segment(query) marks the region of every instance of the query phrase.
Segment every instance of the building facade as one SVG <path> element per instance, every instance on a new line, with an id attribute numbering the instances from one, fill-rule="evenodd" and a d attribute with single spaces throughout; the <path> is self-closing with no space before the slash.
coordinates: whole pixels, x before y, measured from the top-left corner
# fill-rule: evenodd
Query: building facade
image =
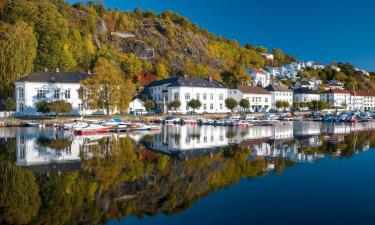
<path id="1" fill-rule="evenodd" d="M 228 97 L 228 88 L 223 84 L 210 78 L 209 79 L 199 78 L 191 78 L 186 76 L 184 77 L 176 77 L 164 80 L 154 81 L 145 87 L 145 92 L 148 96 L 150 98 L 155 101 L 157 110 L 163 111 L 168 103 L 179 100 L 181 104 L 179 111 L 182 113 L 189 113 L 195 111 L 188 106 L 188 102 L 193 99 L 199 100 L 202 104 L 200 108 L 195 110 L 196 113 L 226 113 L 230 111 L 225 106 L 225 101 Z"/>
<path id="2" fill-rule="evenodd" d="M 249 67 L 248 71 L 251 75 L 252 79 L 252 83 L 254 87 L 255 86 L 259 85 L 263 87 L 263 88 L 269 85 L 270 83 L 270 73 L 265 70 L 262 69 L 250 68 Z"/>
<path id="3" fill-rule="evenodd" d="M 293 102 L 310 102 L 315 100 L 316 101 L 320 100 L 320 96 L 313 90 L 309 88 L 298 88 L 294 90 L 293 97 Z"/>
<path id="4" fill-rule="evenodd" d="M 262 88 L 257 86 L 237 86 L 237 89 L 230 89 L 229 92 L 229 97 L 233 98 L 238 102 L 242 100 L 243 99 L 247 99 L 250 103 L 250 111 L 253 112 L 268 112 L 271 107 L 271 93 L 265 89 Z M 241 110 L 240 106 L 239 106 L 235 109 L 240 110 Z"/>
<path id="5" fill-rule="evenodd" d="M 88 73 L 66 72 L 37 72 L 16 81 L 15 86 L 16 113 L 19 115 L 33 115 L 38 114 L 36 111 L 35 104 L 40 101 L 52 101 L 63 100 L 70 103 L 72 106 L 72 110 L 69 114 L 84 114 L 101 113 L 88 110 L 86 110 L 79 97 L 78 90 L 80 87 L 80 81 L 90 76 Z"/>
<path id="6" fill-rule="evenodd" d="M 286 86 L 278 84 L 274 84 L 266 87 L 265 89 L 271 93 L 271 109 L 277 109 L 276 103 L 279 101 L 288 102 L 289 106 L 286 110 L 289 110 L 290 108 L 293 104 L 293 91 L 287 88 Z"/>
<path id="7" fill-rule="evenodd" d="M 351 102 L 351 96 L 349 92 L 345 90 L 341 89 L 331 89 L 324 92 L 320 95 L 320 100 L 329 103 L 332 107 L 336 108 L 340 108 L 349 110 L 352 107 Z"/>

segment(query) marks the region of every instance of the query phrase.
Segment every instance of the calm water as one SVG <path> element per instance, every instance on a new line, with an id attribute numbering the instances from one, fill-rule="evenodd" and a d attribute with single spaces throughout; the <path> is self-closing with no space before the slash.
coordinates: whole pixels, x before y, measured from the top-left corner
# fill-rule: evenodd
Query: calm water
<path id="1" fill-rule="evenodd" d="M 322 123 L 299 123 L 270 127 L 253 127 L 244 129 L 206 126 L 199 127 L 179 126 L 164 127 L 160 132 L 135 132 L 124 134 L 110 134 L 106 136 L 76 136 L 50 128 L 30 128 L 0 129 L 0 223 L 37 224 L 204 224 L 373 224 L 375 217 L 373 212 L 375 201 L 375 123 L 340 124 Z"/>

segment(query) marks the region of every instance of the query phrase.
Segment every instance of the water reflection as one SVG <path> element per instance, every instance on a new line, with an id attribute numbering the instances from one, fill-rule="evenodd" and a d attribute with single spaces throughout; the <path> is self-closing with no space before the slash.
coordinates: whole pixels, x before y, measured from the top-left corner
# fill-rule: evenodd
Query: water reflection
<path id="1" fill-rule="evenodd" d="M 155 215 L 161 213 L 173 215 L 190 207 L 200 198 L 217 190 L 239 182 L 243 178 L 250 179 L 272 173 L 282 174 L 285 169 L 304 162 L 313 162 L 327 156 L 332 158 L 351 157 L 361 151 L 365 151 L 375 146 L 375 123 L 340 124 L 326 123 L 299 123 L 270 127 L 249 127 L 251 128 L 169 126 L 156 133 L 142 132 L 119 134 L 108 134 L 104 136 L 84 136 L 76 137 L 60 130 L 31 128 L 0 129 L 0 216 L 0 223 L 39 224 L 91 224 L 104 223 L 111 219 L 122 219 L 128 216 L 137 216 L 141 218 L 146 215 Z"/>

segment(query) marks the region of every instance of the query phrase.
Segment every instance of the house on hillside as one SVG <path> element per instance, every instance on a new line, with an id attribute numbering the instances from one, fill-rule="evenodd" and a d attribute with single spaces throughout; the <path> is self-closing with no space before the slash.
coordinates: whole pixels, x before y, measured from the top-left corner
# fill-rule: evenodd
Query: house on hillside
<path id="1" fill-rule="evenodd" d="M 270 73 L 263 69 L 252 68 L 248 68 L 247 70 L 250 74 L 252 78 L 252 82 L 253 86 L 255 86 L 259 85 L 263 87 L 265 87 L 269 85 L 270 83 Z"/>
<path id="2" fill-rule="evenodd" d="M 212 77 L 207 79 L 184 76 L 184 77 L 178 76 L 162 80 L 154 81 L 145 86 L 145 95 L 156 103 L 156 110 L 162 112 L 166 112 L 166 108 L 167 104 L 178 99 L 181 102 L 180 113 L 188 113 L 194 111 L 188 105 L 188 102 L 193 99 L 199 100 L 202 104 L 202 105 L 199 109 L 195 110 L 197 113 L 201 113 L 205 112 L 210 113 L 225 113 L 230 111 L 225 106 L 225 100 L 228 96 L 228 88 L 222 83 L 212 79 Z"/>
<path id="3" fill-rule="evenodd" d="M 265 89 L 257 86 L 243 86 L 239 85 L 236 89 L 229 89 L 229 97 L 233 98 L 238 102 L 242 100 L 242 99 L 246 99 L 249 100 L 251 109 L 249 109 L 253 112 L 268 112 L 271 107 L 271 93 Z M 239 107 L 238 105 L 237 110 L 241 110 L 240 105 Z"/>
<path id="4" fill-rule="evenodd" d="M 320 86 L 322 81 L 314 78 L 312 77 L 305 77 L 296 82 L 295 87 L 296 88 L 308 88 L 313 90 L 317 90 L 319 86 Z"/>
<path id="5" fill-rule="evenodd" d="M 80 87 L 80 81 L 85 79 L 92 75 L 90 73 L 68 72 L 58 72 L 60 71 L 52 72 L 49 71 L 45 72 L 37 72 L 20 79 L 15 82 L 15 89 L 16 111 L 18 115 L 34 115 L 38 114 L 35 107 L 36 103 L 43 100 L 48 101 L 52 101 L 63 100 L 70 103 L 72 106 L 72 111 L 69 113 L 74 115 L 85 114 L 103 114 L 103 111 L 93 111 L 84 106 L 78 94 L 78 90 Z"/>
<path id="6" fill-rule="evenodd" d="M 327 82 L 329 83 L 324 83 L 320 84 L 319 88 L 320 87 L 326 90 L 335 89 L 344 89 L 344 83 L 337 81 L 333 80 L 331 81 Z"/>

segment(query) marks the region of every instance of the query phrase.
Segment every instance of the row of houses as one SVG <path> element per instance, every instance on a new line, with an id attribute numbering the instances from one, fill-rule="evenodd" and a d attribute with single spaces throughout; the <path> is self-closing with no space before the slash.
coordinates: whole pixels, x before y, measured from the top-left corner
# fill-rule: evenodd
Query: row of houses
<path id="1" fill-rule="evenodd" d="M 226 98 L 233 98 L 238 102 L 243 99 L 247 99 L 250 103 L 250 111 L 255 112 L 267 112 L 271 109 L 277 109 L 277 101 L 288 102 L 288 106 L 292 106 L 294 102 L 310 102 L 316 100 L 321 100 L 329 103 L 336 108 L 367 110 L 375 110 L 375 95 L 369 92 L 349 92 L 341 88 L 330 88 L 319 95 L 312 87 L 301 84 L 298 88 L 292 90 L 281 84 L 269 84 L 264 88 L 256 85 L 251 86 L 239 85 L 235 88 L 228 88 L 222 83 L 211 78 L 196 78 L 185 76 L 177 76 L 167 79 L 154 81 L 145 86 L 141 96 L 143 100 L 152 99 L 156 104 L 156 111 L 162 112 L 166 112 L 166 106 L 171 102 L 177 100 L 181 103 L 179 110 L 182 113 L 188 113 L 194 111 L 188 105 L 188 102 L 193 99 L 198 99 L 202 104 L 201 108 L 194 110 L 198 113 L 225 113 L 229 112 L 225 105 Z M 89 77 L 91 73 L 63 72 L 38 72 L 30 75 L 15 82 L 15 88 L 16 110 L 18 114 L 25 115 L 32 115 L 36 114 L 35 104 L 39 101 L 44 100 L 49 101 L 64 100 L 72 104 L 73 111 L 70 113 L 79 115 L 86 114 L 102 114 L 102 110 L 93 110 L 86 108 L 79 97 L 78 92 L 80 85 L 80 81 Z M 143 101 L 135 98 L 129 105 L 128 113 L 141 112 L 145 111 Z M 238 105 L 237 110 L 242 110 Z"/>

